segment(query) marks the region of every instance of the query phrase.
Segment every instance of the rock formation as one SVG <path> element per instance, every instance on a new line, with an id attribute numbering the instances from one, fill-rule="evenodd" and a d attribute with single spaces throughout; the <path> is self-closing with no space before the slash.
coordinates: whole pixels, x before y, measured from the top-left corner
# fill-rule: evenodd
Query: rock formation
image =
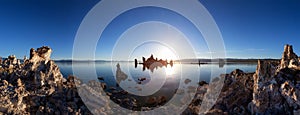
<path id="1" fill-rule="evenodd" d="M 257 66 L 256 73 L 245 73 L 240 70 L 236 70 L 229 74 L 224 75 L 225 79 L 223 88 L 216 103 L 211 109 L 212 110 L 206 112 L 206 114 L 272 114 L 287 114 L 291 115 L 296 114 L 300 114 L 300 80 L 299 57 L 294 53 L 291 45 L 285 45 L 281 61 L 265 61 L 259 60 Z M 189 107 L 183 114 L 199 114 L 200 108 L 196 103 L 202 102 L 201 98 L 197 98 L 196 96 L 193 100 Z M 204 85 L 205 86 L 199 86 L 198 91 L 202 87 L 208 87 Z M 197 95 L 204 95 L 203 92 Z M 214 84 L 214 80 L 213 82 L 209 84 Z"/>
<path id="2" fill-rule="evenodd" d="M 129 76 L 125 74 L 121 69 L 119 63 L 115 66 L 117 67 L 116 74 L 117 85 L 118 84 L 120 84 L 120 82 L 126 80 L 128 77 Z"/>
<path id="3" fill-rule="evenodd" d="M 283 114 L 285 112 L 283 110 L 285 109 L 282 102 L 283 100 L 282 96 L 280 94 L 279 89 L 280 87 L 277 82 L 276 79 L 275 75 L 276 71 L 276 66 L 279 66 L 270 62 L 262 61 L 258 61 L 257 69 L 255 74 L 253 75 L 254 79 L 253 92 L 253 99 L 251 103 L 249 104 L 249 108 L 251 113 L 265 113 L 272 114 L 272 112 L 279 113 Z"/>
<path id="4" fill-rule="evenodd" d="M 120 106 L 129 109 L 138 111 L 141 110 L 147 111 L 162 105 L 168 100 L 163 96 L 150 97 L 145 102 L 152 106 L 144 107 L 140 107 L 137 103 L 137 99 L 124 90 L 114 89 L 110 94 L 109 92 L 103 93 L 103 89 L 107 88 L 106 84 L 96 81 L 90 81 L 86 84 L 81 83 L 80 80 L 73 76 L 69 76 L 67 79 L 63 78 L 58 66 L 50 58 L 52 50 L 48 47 L 44 46 L 36 50 L 30 49 L 30 58 L 21 63 L 13 54 L 4 60 L 0 59 L 0 114 L 93 114 L 112 114 L 121 113 L 126 111 L 118 109 Z M 208 91 L 213 91 L 217 84 L 224 79 L 224 85 L 219 96 L 214 105 L 210 110 L 205 112 L 205 114 L 291 114 L 300 114 L 300 74 L 299 57 L 293 51 L 292 46 L 286 44 L 281 61 L 267 61 L 259 60 L 257 66 L 256 73 L 246 73 L 238 69 L 228 74 L 222 75 L 212 80 L 210 84 L 203 82 L 199 82 L 199 86 L 196 91 L 196 94 L 186 110 L 181 114 L 200 114 L 203 99 L 207 99 L 212 95 L 205 95 Z M 117 64 L 117 75 L 118 83 L 127 78 L 126 74 L 122 72 L 120 66 Z M 177 114 L 175 106 L 171 112 L 161 108 L 161 114 Z M 180 89 L 175 93 L 186 93 Z M 185 82 L 187 84 L 191 81 L 187 79 Z M 110 100 L 120 105 L 113 104 Z M 181 102 L 187 102 L 182 98 Z M 195 89 L 191 87 L 186 88 Z"/>
<path id="5" fill-rule="evenodd" d="M 142 63 L 138 63 L 136 58 L 135 61 L 135 68 L 137 68 L 137 64 L 142 64 L 143 66 L 143 71 L 146 69 L 150 70 L 152 73 L 156 67 L 156 70 L 158 67 L 162 67 L 165 66 L 166 68 L 169 63 L 170 65 L 172 68 L 174 63 L 173 60 L 170 60 L 170 62 L 167 61 L 167 59 L 165 60 L 159 59 L 158 61 L 158 58 L 154 58 L 153 54 L 151 54 L 151 55 L 146 61 L 146 58 L 144 57 L 142 57 Z"/>
<path id="6" fill-rule="evenodd" d="M 91 114 L 78 95 L 76 86 L 74 81 L 75 77 L 70 77 L 66 80 L 60 72 L 59 68 L 54 61 L 50 59 L 51 54 L 52 50 L 48 47 L 44 46 L 36 50 L 32 49 L 30 51 L 30 58 L 24 60 L 24 63 L 20 63 L 20 61 L 13 55 L 10 56 L 2 62 L 0 64 L 0 80 L 1 78 L 0 87 L 0 113 L 9 114 L 84 114 Z"/>
<path id="7" fill-rule="evenodd" d="M 193 100 L 188 109 L 185 110 L 183 114 L 199 114 L 201 104 L 205 96 L 204 96 L 207 91 L 212 87 L 215 87 L 216 84 L 218 84 L 221 77 L 224 78 L 224 84 L 220 94 L 216 102 L 209 112 L 208 110 L 205 114 L 229 114 L 227 113 L 234 114 L 245 114 L 249 113 L 247 109 L 248 103 L 251 102 L 253 89 L 253 88 L 249 86 L 253 86 L 253 84 L 252 73 L 245 73 L 238 69 L 229 74 L 223 75 L 219 78 L 217 78 L 209 84 L 214 86 L 209 87 L 208 84 L 201 82 L 198 88 L 197 87 L 197 92 Z"/>
<path id="8" fill-rule="evenodd" d="M 44 93 L 50 94 L 52 93 L 60 87 L 61 87 L 62 82 L 65 81 L 65 80 L 60 72 L 59 67 L 55 64 L 53 60 L 50 60 L 50 56 L 52 51 L 51 48 L 47 47 L 48 46 L 44 46 L 42 47 L 37 49 L 36 51 L 32 48 L 30 51 L 30 56 L 29 60 L 24 60 L 23 67 L 24 68 L 21 68 L 22 73 L 20 77 L 25 80 L 25 82 L 27 89 L 31 91 L 35 91 L 38 93 L 46 94 Z"/>
<path id="9" fill-rule="evenodd" d="M 293 52 L 293 47 L 290 45 L 285 45 L 284 50 L 281 61 L 280 68 L 282 69 L 287 67 L 290 68 L 298 68 L 299 63 L 299 59 L 297 55 Z"/>
<path id="10" fill-rule="evenodd" d="M 293 114 L 294 111 L 299 111 L 300 104 L 299 91 L 298 82 L 299 76 L 296 74 L 300 74 L 298 62 L 299 62 L 298 57 L 293 51 L 292 45 L 287 45 L 284 47 L 284 51 L 279 65 L 277 62 L 263 62 L 259 61 L 256 72 L 254 75 L 254 86 L 253 99 L 251 104 L 249 104 L 252 113 L 271 114 Z"/>

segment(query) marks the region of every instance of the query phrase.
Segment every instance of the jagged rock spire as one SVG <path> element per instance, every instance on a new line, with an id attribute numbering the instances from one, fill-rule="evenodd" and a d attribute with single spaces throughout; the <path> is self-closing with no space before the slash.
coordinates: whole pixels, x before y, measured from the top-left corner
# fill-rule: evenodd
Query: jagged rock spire
<path id="1" fill-rule="evenodd" d="M 281 61 L 280 68 L 280 69 L 287 68 L 293 68 L 298 66 L 299 64 L 299 59 L 297 55 L 293 52 L 293 48 L 292 45 L 287 45 L 289 44 L 285 45 L 284 50 Z"/>
<path id="2" fill-rule="evenodd" d="M 289 44 L 285 45 L 284 50 L 282 57 L 282 59 L 291 59 L 298 58 L 298 57 L 293 51 L 293 49 L 292 45 L 287 45 Z"/>
<path id="3" fill-rule="evenodd" d="M 42 47 L 36 49 L 38 50 L 36 50 L 33 48 L 30 49 L 30 60 L 50 60 L 51 52 L 52 54 L 52 49 L 50 47 L 46 46 L 42 46 Z"/>

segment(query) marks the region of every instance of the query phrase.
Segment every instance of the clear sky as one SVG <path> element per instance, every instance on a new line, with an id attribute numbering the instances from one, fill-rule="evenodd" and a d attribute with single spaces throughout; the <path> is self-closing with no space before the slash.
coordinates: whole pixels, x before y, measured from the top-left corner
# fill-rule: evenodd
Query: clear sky
<path id="1" fill-rule="evenodd" d="M 250 0 L 200 0 L 214 18 L 222 34 L 227 52 L 227 57 L 232 58 L 280 58 L 282 53 L 284 44 L 289 44 L 293 45 L 296 53 L 300 55 L 300 1 L 298 0 Z M 45 45 L 49 46 L 54 50 L 52 58 L 57 59 L 72 59 L 72 54 L 73 42 L 78 28 L 83 18 L 93 6 L 99 2 L 99 0 L 30 0 L 24 1 L 20 0 L 0 0 L 0 36 L 1 40 L 0 51 L 0 56 L 5 57 L 13 53 L 20 58 L 28 54 L 31 47 L 36 48 Z M 156 8 L 142 8 L 130 11 L 121 15 L 112 22 L 104 33 L 97 46 L 96 59 L 110 59 L 111 50 L 118 37 L 131 26 L 138 24 L 144 21 L 161 21 L 172 25 L 184 33 L 192 33 L 185 36 L 189 38 L 197 38 L 201 39 L 201 35 L 193 34 L 193 27 L 181 17 L 169 11 Z M 197 57 L 204 57 L 207 52 L 205 42 L 196 44 L 199 53 Z M 138 14 L 141 18 L 132 20 L 127 18 Z M 119 23 L 125 23 L 121 27 Z M 112 8 L 117 6 L 111 6 Z"/>

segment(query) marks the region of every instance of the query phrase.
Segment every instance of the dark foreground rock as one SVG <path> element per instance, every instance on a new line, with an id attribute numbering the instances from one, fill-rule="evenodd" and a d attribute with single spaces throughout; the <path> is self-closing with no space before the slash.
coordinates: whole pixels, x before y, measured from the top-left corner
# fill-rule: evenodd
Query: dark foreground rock
<path id="1" fill-rule="evenodd" d="M 212 110 L 206 112 L 206 114 L 259 114 L 264 115 L 275 114 L 282 115 L 284 114 L 291 115 L 295 114 L 296 115 L 300 114 L 300 72 L 299 59 L 297 55 L 293 52 L 292 46 L 286 44 L 283 54 L 282 58 L 280 62 L 274 61 L 258 61 L 257 69 L 255 73 L 245 73 L 239 69 L 227 74 L 220 77 L 225 77 L 224 85 L 218 99 L 215 105 L 210 109 Z M 201 98 L 197 98 L 197 95 L 203 96 L 205 94 L 205 90 L 204 90 L 196 95 L 189 107 L 183 114 L 199 114 L 200 108 L 199 103 L 201 104 L 202 101 Z M 209 87 L 206 85 L 202 85 L 197 89 L 203 89 L 203 87 Z M 209 84 L 214 85 L 214 80 Z"/>

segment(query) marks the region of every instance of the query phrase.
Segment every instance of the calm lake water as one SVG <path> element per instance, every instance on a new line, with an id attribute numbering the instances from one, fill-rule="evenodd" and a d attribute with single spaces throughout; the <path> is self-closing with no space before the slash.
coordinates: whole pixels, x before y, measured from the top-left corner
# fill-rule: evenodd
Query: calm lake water
<path id="1" fill-rule="evenodd" d="M 112 92 L 118 90 L 126 90 L 131 96 L 138 100 L 139 104 L 142 106 L 147 101 L 148 97 L 155 96 L 165 96 L 168 102 L 173 97 L 176 92 L 180 89 L 188 88 L 190 86 L 199 86 L 196 84 L 200 81 L 205 81 L 209 83 L 214 77 L 217 77 L 221 74 L 229 73 L 236 69 L 240 69 L 246 72 L 255 72 L 256 68 L 256 64 L 228 64 L 221 67 L 217 64 L 204 64 L 199 66 L 198 64 L 175 64 L 171 67 L 170 65 L 159 67 L 153 67 L 153 71 L 146 69 L 143 72 L 143 66 L 139 64 L 136 68 L 133 62 L 79 62 L 75 63 L 65 62 L 57 62 L 57 64 L 60 68 L 62 74 L 66 77 L 73 74 L 72 66 L 77 68 L 77 75 L 74 75 L 86 83 L 91 80 L 98 80 L 98 76 L 101 77 L 105 80 L 99 80 L 101 82 L 105 82 L 108 88 L 104 91 L 108 92 Z M 117 85 L 117 80 L 116 73 L 122 73 L 127 75 L 126 79 L 121 77 L 122 78 L 121 82 Z M 139 78 L 147 78 L 143 81 L 139 81 Z M 90 72 L 95 69 L 96 74 Z M 114 86 L 114 90 L 110 89 Z M 118 69 L 117 64 L 120 64 Z"/>
<path id="2" fill-rule="evenodd" d="M 64 62 L 59 62 L 57 63 L 60 68 L 62 74 L 66 77 L 69 75 L 73 75 L 72 64 L 77 70 L 77 75 L 74 75 L 83 81 L 83 82 L 87 82 L 91 80 L 98 80 L 98 76 L 104 78 L 104 82 L 109 86 L 116 86 L 116 74 L 117 64 L 121 65 L 119 69 L 129 77 L 125 79 L 127 80 L 122 80 L 122 82 L 118 84 L 123 87 L 136 87 L 136 84 L 140 84 L 139 87 L 152 87 L 153 90 L 155 85 L 156 86 L 164 89 L 163 85 L 167 85 L 166 90 L 173 86 L 178 88 L 179 82 L 188 79 L 196 83 L 200 81 L 205 81 L 209 83 L 214 77 L 218 77 L 222 74 L 229 73 L 236 69 L 240 69 L 246 72 L 255 72 L 256 68 L 256 64 L 227 64 L 221 67 L 217 64 L 204 64 L 199 66 L 198 64 L 175 64 L 171 67 L 170 65 L 159 67 L 152 67 L 155 69 L 151 70 L 145 69 L 144 71 L 142 65 L 135 66 L 133 62 L 80 62 L 76 63 Z M 147 79 L 139 83 L 139 78 L 145 78 Z M 95 70 L 96 74 L 91 73 L 91 70 Z"/>
<path id="3" fill-rule="evenodd" d="M 218 70 L 223 69 L 225 69 L 225 73 L 229 73 L 236 69 L 240 69 L 245 72 L 255 72 L 257 64 L 253 63 L 254 64 L 225 64 L 222 68 L 221 66 L 220 68 L 218 64 L 205 64 L 198 66 L 200 65 L 194 64 L 174 64 L 172 68 L 169 64 L 166 68 L 165 66 L 161 67 L 154 68 L 153 73 L 149 70 L 147 70 L 143 71 L 143 65 L 138 65 L 136 69 L 134 63 L 135 62 L 79 62 L 77 63 L 73 63 L 73 66 L 80 69 L 81 76 L 76 76 L 79 78 L 84 81 L 94 80 L 98 78 L 97 77 L 89 75 L 87 71 L 91 69 L 95 69 L 98 77 L 103 77 L 105 80 L 110 81 L 115 81 L 115 79 L 116 65 L 119 63 L 122 70 L 124 72 L 129 76 L 130 76 L 134 79 L 132 80 L 136 80 L 140 77 L 149 77 L 154 74 L 158 72 L 163 72 L 163 74 L 159 74 L 159 75 L 163 75 L 168 77 L 175 78 L 182 76 L 188 76 L 197 77 L 201 80 L 199 81 L 204 81 L 208 82 L 211 80 L 212 70 L 216 72 L 214 77 L 216 77 L 216 75 L 224 74 L 224 72 L 219 72 L 218 74 Z M 72 67 L 72 63 L 70 62 L 56 62 L 59 67 L 64 77 L 66 77 L 69 75 L 73 75 Z M 94 63 L 95 67 L 91 67 Z"/>

